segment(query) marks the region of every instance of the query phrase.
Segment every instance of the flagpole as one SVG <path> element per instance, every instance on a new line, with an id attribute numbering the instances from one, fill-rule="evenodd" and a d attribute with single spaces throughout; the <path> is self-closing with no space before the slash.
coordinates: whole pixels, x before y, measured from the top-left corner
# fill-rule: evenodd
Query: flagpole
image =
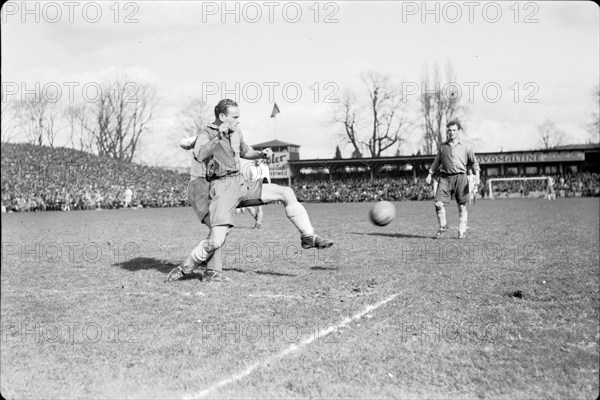
<path id="1" fill-rule="evenodd" d="M 275 140 L 277 140 L 277 136 L 276 119 L 276 115 L 280 112 L 278 107 L 276 103 L 274 103 L 273 106 L 273 110 L 270 117 L 274 119 L 274 130 Z"/>

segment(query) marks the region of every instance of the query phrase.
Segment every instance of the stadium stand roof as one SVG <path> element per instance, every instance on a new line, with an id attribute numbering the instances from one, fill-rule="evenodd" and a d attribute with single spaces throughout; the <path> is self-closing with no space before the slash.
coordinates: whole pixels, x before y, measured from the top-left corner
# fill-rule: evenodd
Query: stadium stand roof
<path id="1" fill-rule="evenodd" d="M 339 165 L 370 165 L 385 164 L 408 163 L 432 163 L 435 157 L 435 153 L 430 155 L 394 156 L 390 157 L 368 158 L 317 159 L 308 159 L 290 160 L 288 164 L 298 167 L 317 167 Z M 523 153 L 538 153 L 582 151 L 585 153 L 595 153 L 600 151 L 600 143 L 594 144 L 577 144 L 561 146 L 547 150 L 543 149 L 507 151 L 499 152 L 479 152 L 475 151 L 475 154 L 480 156 L 518 154 Z"/>
<path id="2" fill-rule="evenodd" d="M 600 149 L 600 143 L 591 143 L 587 144 L 575 144 L 563 145 L 554 147 L 549 150 L 591 150 Z"/>
<path id="3" fill-rule="evenodd" d="M 291 146 L 302 147 L 299 145 L 281 141 L 279 140 L 273 140 L 253 145 L 250 147 L 284 147 Z"/>

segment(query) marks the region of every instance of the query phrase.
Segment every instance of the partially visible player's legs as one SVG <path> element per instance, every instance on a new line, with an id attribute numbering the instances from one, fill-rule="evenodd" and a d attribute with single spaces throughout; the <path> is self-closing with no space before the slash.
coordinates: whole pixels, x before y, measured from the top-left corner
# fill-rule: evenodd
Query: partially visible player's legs
<path id="1" fill-rule="evenodd" d="M 251 215 L 255 220 L 255 224 L 254 229 L 261 229 L 262 220 L 263 216 L 262 206 L 252 206 L 246 208 Z"/>
<path id="2" fill-rule="evenodd" d="M 201 241 L 190 253 L 184 264 L 185 267 L 192 265 L 195 267 L 208 262 L 215 253 L 224 243 L 230 227 L 226 225 L 220 225 L 211 227 L 209 235 L 207 239 Z M 214 267 L 221 268 L 221 264 L 220 262 Z"/>
<path id="3" fill-rule="evenodd" d="M 263 207 L 259 205 L 260 206 L 250 208 L 252 214 L 256 221 L 254 229 L 261 229 L 262 227 L 262 222 L 264 214 Z"/>
<path id="4" fill-rule="evenodd" d="M 449 179 L 445 177 L 440 177 L 439 181 L 436 188 L 435 197 L 435 203 L 434 203 L 439 226 L 438 230 L 435 237 L 439 238 L 445 234 L 448 229 L 447 224 L 446 217 L 446 213 L 445 208 L 443 204 L 449 201 L 451 197 L 449 189 Z"/>
<path id="5" fill-rule="evenodd" d="M 199 220 L 210 229 L 211 225 L 209 215 L 209 200 L 208 196 L 209 184 L 203 177 L 192 181 L 188 185 L 188 200 Z M 206 269 L 222 271 L 222 257 L 221 248 L 219 247 L 205 260 L 201 262 L 197 262 L 194 256 L 194 252 L 191 252 L 181 266 L 171 271 L 167 280 L 173 280 L 186 274 L 190 273 L 201 265 L 205 265 Z M 211 231 L 209 231 L 206 241 L 210 240 Z"/>
<path id="6" fill-rule="evenodd" d="M 213 270 L 222 271 L 222 248 L 220 247 L 215 250 L 211 258 L 210 256 L 206 264 L 206 270 Z M 210 219 L 207 214 L 203 221 L 203 222 L 207 227 L 211 228 Z M 207 236 L 207 240 L 209 240 L 211 231 L 210 230 Z M 227 234 L 231 231 L 228 229 Z"/>
<path id="7" fill-rule="evenodd" d="M 455 178 L 455 195 L 458 206 L 459 216 L 459 224 L 458 239 L 464 239 L 466 234 L 467 226 L 467 205 L 471 197 L 471 192 L 469 189 L 469 184 L 468 179 L 466 175 L 457 175 Z"/>
<path id="8" fill-rule="evenodd" d="M 447 231 L 448 227 L 447 228 L 446 214 L 444 204 L 442 201 L 437 201 L 434 203 L 438 220 L 439 224 L 439 228 L 437 233 L 436 234 L 436 238 L 440 238 Z"/>
<path id="9" fill-rule="evenodd" d="M 301 234 L 301 241 L 302 247 L 306 249 L 315 247 L 318 248 L 326 248 L 332 246 L 333 242 L 316 235 L 313 228 L 305 208 L 298 201 L 294 192 L 291 188 L 274 184 L 263 184 L 262 188 L 261 199 L 262 203 L 268 203 L 276 201 L 283 201 L 285 212 L 287 217 L 291 221 Z"/>
<path id="10" fill-rule="evenodd" d="M 465 203 L 460 203 L 459 205 L 458 203 L 459 219 L 459 238 L 463 238 L 466 232 L 467 226 L 467 217 L 468 219 L 467 204 Z"/>
<path id="11" fill-rule="evenodd" d="M 437 202 L 437 201 L 434 203 L 439 224 L 439 227 L 446 227 L 447 223 L 446 218 L 446 214 L 444 204 L 443 202 Z"/>

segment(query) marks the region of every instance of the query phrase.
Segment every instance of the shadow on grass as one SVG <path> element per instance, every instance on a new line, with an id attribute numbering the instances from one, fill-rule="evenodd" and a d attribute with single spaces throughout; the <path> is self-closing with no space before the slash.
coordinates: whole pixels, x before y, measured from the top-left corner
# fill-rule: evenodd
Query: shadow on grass
<path id="1" fill-rule="evenodd" d="M 318 266 L 314 266 L 309 269 L 314 270 L 337 270 L 340 268 L 338 267 L 330 267 Z"/>
<path id="2" fill-rule="evenodd" d="M 223 268 L 223 271 L 231 271 L 243 273 L 254 273 L 262 275 L 284 276 L 289 277 L 294 277 L 298 275 L 292 274 L 284 273 L 273 271 L 252 270 L 252 269 L 230 268 Z"/>
<path id="3" fill-rule="evenodd" d="M 119 263 L 113 264 L 129 271 L 156 270 L 163 273 L 167 274 L 174 268 L 178 266 L 178 264 L 176 264 L 153 258 L 141 257 L 136 258 Z"/>
<path id="4" fill-rule="evenodd" d="M 397 238 L 414 238 L 427 239 L 431 239 L 434 237 L 432 236 L 414 235 L 410 234 L 396 233 L 383 233 L 371 232 L 367 233 L 363 232 L 348 232 L 351 234 L 363 235 L 376 236 L 390 237 Z"/>

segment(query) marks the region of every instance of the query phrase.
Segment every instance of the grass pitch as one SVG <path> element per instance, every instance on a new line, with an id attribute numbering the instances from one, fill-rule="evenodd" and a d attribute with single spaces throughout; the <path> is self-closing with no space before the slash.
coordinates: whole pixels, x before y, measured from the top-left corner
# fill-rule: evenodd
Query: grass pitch
<path id="1" fill-rule="evenodd" d="M 597 398 L 599 385 L 599 198 L 546 200 L 536 199 L 483 201 L 470 208 L 467 240 L 456 240 L 458 213 L 453 203 L 446 210 L 451 231 L 441 240 L 432 240 L 437 224 L 432 202 L 395 202 L 398 217 L 388 226 L 378 229 L 367 220 L 371 203 L 305 205 L 318 233 L 337 241 L 333 249 L 302 251 L 299 236 L 278 205 L 266 206 L 263 230 L 252 230 L 253 220 L 247 213 L 236 216 L 237 227 L 229 236 L 224 252 L 225 272 L 232 282 L 206 283 L 193 279 L 164 284 L 165 277 L 207 233 L 190 208 L 7 214 L 2 220 L 1 322 L 0 390 L 5 398 L 445 398 Z"/>

